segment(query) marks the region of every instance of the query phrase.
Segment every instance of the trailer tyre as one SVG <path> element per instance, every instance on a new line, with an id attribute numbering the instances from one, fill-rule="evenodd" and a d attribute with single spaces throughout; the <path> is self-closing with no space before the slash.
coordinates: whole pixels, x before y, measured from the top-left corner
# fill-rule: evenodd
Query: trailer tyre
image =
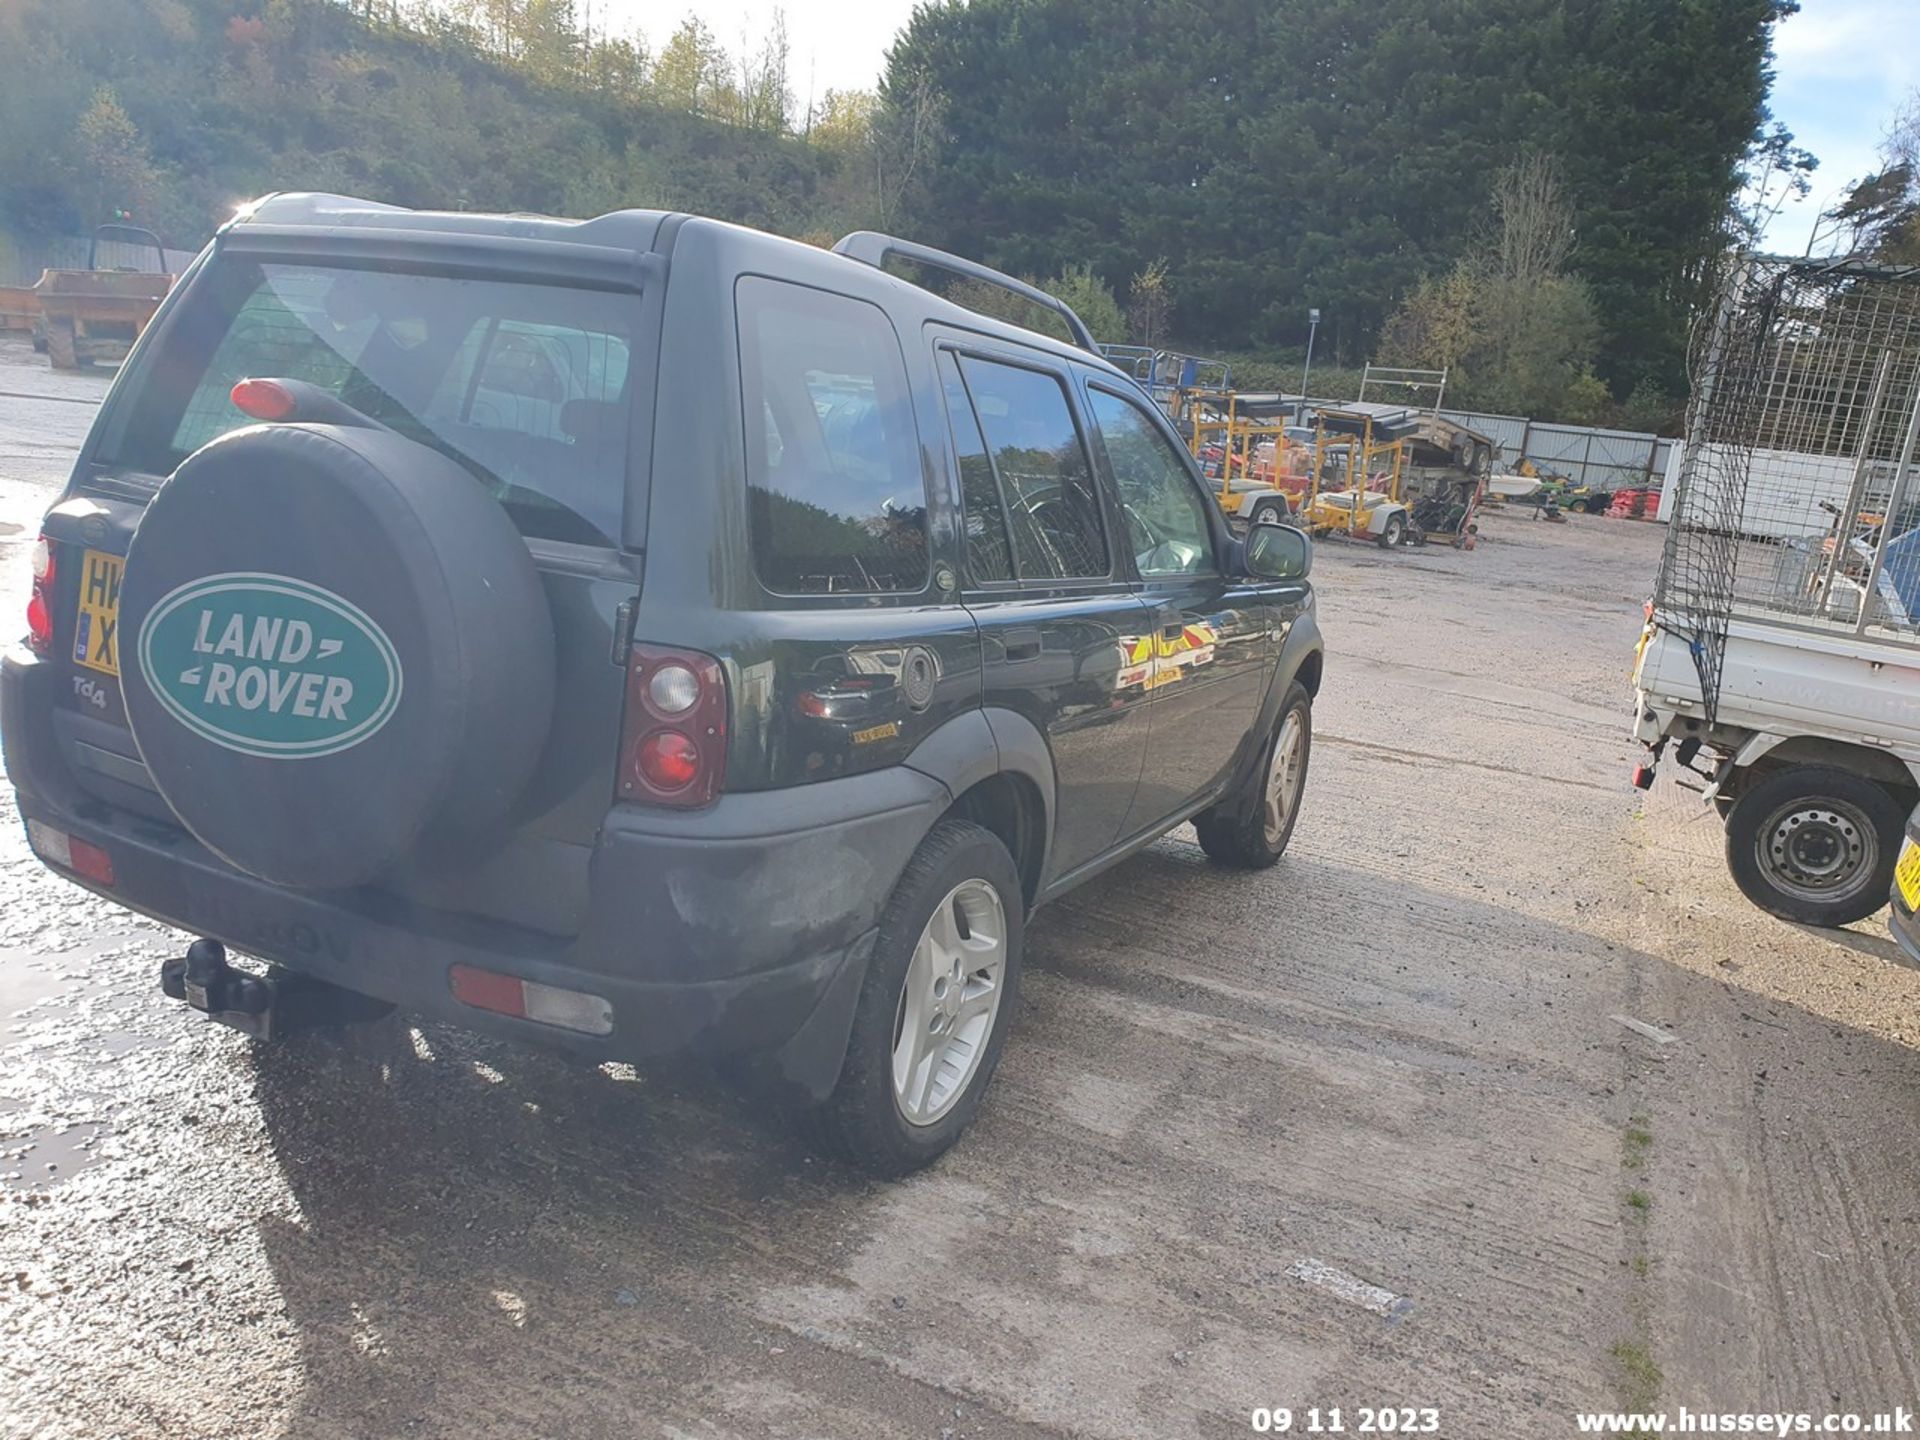
<path id="1" fill-rule="evenodd" d="M 1407 522 L 1401 514 L 1394 514 L 1387 519 L 1375 543 L 1384 549 L 1390 549 L 1400 545 L 1407 533 Z"/>
<path id="2" fill-rule="evenodd" d="M 1285 501 L 1273 499 L 1263 499 L 1255 504 L 1250 514 L 1250 522 L 1255 525 L 1264 524 L 1285 524 L 1291 516 Z"/>
<path id="3" fill-rule="evenodd" d="M 77 351 L 77 335 L 73 322 L 65 320 L 53 320 L 48 323 L 45 351 L 53 368 L 70 370 L 81 369 Z"/>
<path id="4" fill-rule="evenodd" d="M 1825 766 L 1797 766 L 1766 775 L 1747 788 L 1727 813 L 1726 852 L 1729 869 L 1742 892 L 1761 909 L 1793 922 L 1826 927 L 1843 926 L 1870 916 L 1887 903 L 1906 816 L 1905 808 L 1881 785 L 1848 771 Z"/>

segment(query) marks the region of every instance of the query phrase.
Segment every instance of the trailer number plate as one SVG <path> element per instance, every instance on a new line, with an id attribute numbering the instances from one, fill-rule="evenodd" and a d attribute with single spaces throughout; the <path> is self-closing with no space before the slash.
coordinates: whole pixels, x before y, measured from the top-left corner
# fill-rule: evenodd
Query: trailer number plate
<path id="1" fill-rule="evenodd" d="M 1908 911 L 1920 911 L 1920 845 L 1910 838 L 1905 844 L 1896 869 L 1896 884 Z"/>

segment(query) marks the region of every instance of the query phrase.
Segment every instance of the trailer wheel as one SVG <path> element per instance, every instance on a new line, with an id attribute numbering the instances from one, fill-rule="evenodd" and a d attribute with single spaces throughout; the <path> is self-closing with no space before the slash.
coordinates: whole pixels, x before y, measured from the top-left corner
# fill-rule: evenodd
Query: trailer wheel
<path id="1" fill-rule="evenodd" d="M 1836 928 L 1865 918 L 1886 904 L 1906 818 L 1902 806 L 1879 784 L 1839 768 L 1799 765 L 1767 775 L 1748 787 L 1727 812 L 1726 857 L 1736 885 L 1759 907 L 1786 920 Z"/>
<path id="2" fill-rule="evenodd" d="M 1285 501 L 1269 498 L 1258 501 L 1250 511 L 1250 523 L 1257 525 L 1264 524 L 1285 524 L 1291 516 Z"/>
<path id="3" fill-rule="evenodd" d="M 1401 543 L 1407 532 L 1407 525 L 1403 516 L 1397 513 L 1388 517 L 1376 542 L 1383 549 L 1394 548 Z"/>
<path id="4" fill-rule="evenodd" d="M 65 320 L 53 320 L 48 322 L 46 351 L 52 368 L 72 370 L 80 368 L 77 356 L 76 331 L 72 322 Z"/>

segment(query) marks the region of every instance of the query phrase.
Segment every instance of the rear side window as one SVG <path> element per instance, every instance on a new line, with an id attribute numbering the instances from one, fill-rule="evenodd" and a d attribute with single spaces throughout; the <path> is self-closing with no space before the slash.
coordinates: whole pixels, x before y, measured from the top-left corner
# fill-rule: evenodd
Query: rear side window
<path id="1" fill-rule="evenodd" d="M 163 476 L 202 444 L 252 422 L 232 405 L 228 392 L 241 378 L 288 378 L 309 381 L 374 419 L 453 458 L 502 503 L 525 534 L 584 543 L 611 543 L 619 533 L 625 488 L 635 297 L 516 282 L 225 260 L 210 269 L 187 298 L 164 351 L 144 362 L 130 422 L 108 463 Z"/>
<path id="2" fill-rule="evenodd" d="M 752 542 L 757 570 L 767 589 L 787 594 L 916 592 L 924 588 L 928 575 L 927 498 L 904 363 L 896 336 L 883 311 L 867 302 L 759 277 L 744 277 L 736 289 Z"/>
<path id="3" fill-rule="evenodd" d="M 965 543 L 970 577 L 977 582 L 1005 581 L 1013 579 L 1012 554 L 1005 513 L 983 436 L 952 351 L 940 351 L 938 364 L 962 482 Z"/>
<path id="4" fill-rule="evenodd" d="M 1110 568 L 1099 501 L 1086 451 L 1060 379 L 1050 374 L 967 356 L 959 362 L 1005 499 L 1021 579 L 1105 577 Z"/>

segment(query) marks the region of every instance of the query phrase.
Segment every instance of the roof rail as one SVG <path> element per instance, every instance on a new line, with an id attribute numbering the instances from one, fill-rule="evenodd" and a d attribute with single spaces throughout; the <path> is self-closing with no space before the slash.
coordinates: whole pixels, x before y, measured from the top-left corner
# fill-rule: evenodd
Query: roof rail
<path id="1" fill-rule="evenodd" d="M 1004 289 L 1061 317 L 1079 347 L 1099 355 L 1100 351 L 1088 327 L 1064 301 L 1032 285 L 978 263 L 922 244 L 871 231 L 858 231 L 846 235 L 834 245 L 833 252 L 881 268 L 889 257 L 896 257 Z"/>

